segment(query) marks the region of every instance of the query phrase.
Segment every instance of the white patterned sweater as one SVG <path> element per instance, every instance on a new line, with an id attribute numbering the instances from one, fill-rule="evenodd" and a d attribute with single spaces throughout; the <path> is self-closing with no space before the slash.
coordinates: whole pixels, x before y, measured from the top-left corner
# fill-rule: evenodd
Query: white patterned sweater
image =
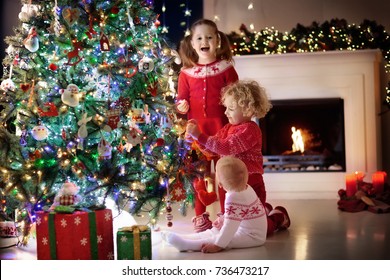
<path id="1" fill-rule="evenodd" d="M 244 191 L 238 192 L 233 192 L 227 191 L 225 199 L 225 206 L 224 223 L 216 240 L 215 244 L 220 247 L 224 248 L 229 247 L 249 247 L 262 245 L 266 241 L 267 227 L 267 221 L 265 209 L 251 186 L 248 185 Z"/>

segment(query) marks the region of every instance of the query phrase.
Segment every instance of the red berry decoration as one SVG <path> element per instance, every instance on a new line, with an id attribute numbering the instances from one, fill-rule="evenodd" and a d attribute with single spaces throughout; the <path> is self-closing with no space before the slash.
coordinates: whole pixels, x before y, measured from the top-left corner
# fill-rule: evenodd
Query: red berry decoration
<path id="1" fill-rule="evenodd" d="M 56 64 L 52 63 L 49 65 L 49 69 L 53 71 L 56 71 L 58 68 Z"/>

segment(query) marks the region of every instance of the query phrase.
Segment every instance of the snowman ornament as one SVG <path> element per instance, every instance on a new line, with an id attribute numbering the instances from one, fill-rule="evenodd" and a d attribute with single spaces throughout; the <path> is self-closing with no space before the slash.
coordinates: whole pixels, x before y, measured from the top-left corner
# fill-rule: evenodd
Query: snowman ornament
<path id="1" fill-rule="evenodd" d="M 24 41 L 23 42 L 25 48 L 31 52 L 36 52 L 39 48 L 39 41 L 36 28 L 35 26 L 34 26 L 30 28 L 28 35 Z"/>
<path id="2" fill-rule="evenodd" d="M 60 89 L 61 99 L 63 103 L 71 107 L 77 107 L 79 104 L 80 98 L 79 89 L 77 85 L 73 84 L 69 84 L 66 89 Z"/>
<path id="3" fill-rule="evenodd" d="M 34 139 L 38 141 L 42 141 L 46 139 L 48 136 L 49 135 L 48 130 L 45 126 L 41 125 L 37 125 L 32 129 L 31 134 Z"/>

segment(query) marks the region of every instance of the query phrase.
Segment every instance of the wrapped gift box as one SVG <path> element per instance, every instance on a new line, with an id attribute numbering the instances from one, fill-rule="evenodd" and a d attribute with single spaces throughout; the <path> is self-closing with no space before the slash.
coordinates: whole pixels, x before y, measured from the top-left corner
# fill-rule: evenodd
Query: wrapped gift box
<path id="1" fill-rule="evenodd" d="M 37 212 L 36 225 L 37 247 L 37 259 L 54 259 L 71 260 L 84 259 L 88 260 L 93 259 L 101 259 L 103 260 L 114 259 L 113 232 L 112 210 L 106 209 L 87 212 L 85 211 L 79 211 L 69 214 L 65 214 L 53 212 Z"/>
<path id="2" fill-rule="evenodd" d="M 137 226 L 125 227 L 120 228 L 117 232 L 117 260 L 152 260 L 151 229 L 147 226 Z"/>

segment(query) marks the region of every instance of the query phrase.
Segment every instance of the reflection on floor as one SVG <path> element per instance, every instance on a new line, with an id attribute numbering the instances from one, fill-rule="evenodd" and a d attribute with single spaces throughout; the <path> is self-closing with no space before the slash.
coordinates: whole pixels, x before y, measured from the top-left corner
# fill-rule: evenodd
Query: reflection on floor
<path id="1" fill-rule="evenodd" d="M 366 211 L 355 213 L 342 212 L 337 210 L 337 200 L 282 200 L 278 201 L 269 201 L 273 206 L 282 205 L 286 207 L 289 212 L 292 223 L 289 230 L 277 233 L 270 237 L 264 246 L 254 248 L 229 250 L 214 254 L 205 254 L 198 252 L 180 252 L 160 239 L 160 230 L 170 230 L 182 233 L 193 233 L 191 223 L 192 211 L 185 218 L 178 213 L 174 213 L 173 228 L 167 228 L 165 218 L 162 217 L 158 228 L 152 232 L 153 260 L 193 260 L 200 259 L 205 260 L 209 259 L 222 260 L 289 260 L 390 260 L 390 214 L 376 214 Z M 0 250 L 1 259 L 36 259 L 36 245 L 33 238 L 27 247 L 18 248 L 14 247 Z M 136 221 L 130 216 L 120 216 L 114 222 L 114 228 L 142 221 Z M 217 203 L 209 209 L 212 216 L 216 211 Z"/>

